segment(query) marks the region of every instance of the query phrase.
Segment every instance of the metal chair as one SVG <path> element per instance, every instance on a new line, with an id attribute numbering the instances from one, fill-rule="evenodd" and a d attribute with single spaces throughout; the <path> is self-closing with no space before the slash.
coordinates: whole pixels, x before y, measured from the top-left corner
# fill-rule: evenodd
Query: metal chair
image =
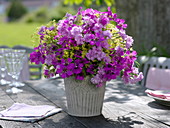
<path id="1" fill-rule="evenodd" d="M 5 45 L 1 45 L 0 48 L 11 48 Z"/>

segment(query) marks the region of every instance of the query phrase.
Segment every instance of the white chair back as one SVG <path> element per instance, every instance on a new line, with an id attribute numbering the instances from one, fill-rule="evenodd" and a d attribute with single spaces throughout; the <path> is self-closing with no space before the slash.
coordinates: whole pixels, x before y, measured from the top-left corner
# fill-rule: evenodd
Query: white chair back
<path id="1" fill-rule="evenodd" d="M 142 56 L 138 58 L 140 64 L 143 64 L 143 68 L 142 71 L 144 75 L 144 79 L 141 81 L 141 85 L 144 86 L 145 86 L 147 75 L 148 71 L 150 67 L 154 67 L 164 69 L 170 69 L 170 58 L 164 57 L 150 57 Z"/>

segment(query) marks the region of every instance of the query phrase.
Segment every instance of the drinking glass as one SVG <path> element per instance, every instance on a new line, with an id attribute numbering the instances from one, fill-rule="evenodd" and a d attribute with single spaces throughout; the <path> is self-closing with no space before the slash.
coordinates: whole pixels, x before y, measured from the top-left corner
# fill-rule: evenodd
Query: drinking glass
<path id="1" fill-rule="evenodd" d="M 16 82 L 13 83 L 15 87 L 21 87 L 25 86 L 25 84 L 19 81 L 19 77 L 22 69 L 23 69 L 24 63 L 26 60 L 27 59 L 26 54 L 26 50 L 22 49 L 13 49 L 13 51 L 12 52 L 20 58 L 20 62 L 19 65 L 21 65 L 17 68 L 19 68 L 19 74 L 16 74 L 15 76 L 15 80 L 14 81 Z"/>
<path id="2" fill-rule="evenodd" d="M 7 67 L 6 66 L 4 59 L 5 59 L 4 56 L 4 54 L 10 50 L 11 49 L 0 48 L 0 77 L 1 75 L 0 84 L 2 85 L 6 85 L 10 83 L 9 81 L 5 80 Z"/>
<path id="3" fill-rule="evenodd" d="M 13 78 L 12 79 L 11 84 L 8 85 L 13 87 L 11 88 L 6 90 L 7 93 L 15 93 L 22 92 L 23 90 L 16 88 L 19 87 L 18 83 L 16 81 L 18 80 L 21 70 L 23 66 L 23 63 L 25 55 L 25 50 L 10 50 L 12 51 L 5 54 L 5 58 L 8 74 L 9 75 Z"/>

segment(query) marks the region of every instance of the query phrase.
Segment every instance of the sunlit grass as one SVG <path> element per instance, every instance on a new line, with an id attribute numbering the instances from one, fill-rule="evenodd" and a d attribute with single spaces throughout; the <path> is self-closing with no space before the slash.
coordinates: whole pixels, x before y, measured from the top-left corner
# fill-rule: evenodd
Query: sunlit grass
<path id="1" fill-rule="evenodd" d="M 41 24 L 33 23 L 34 24 L 18 23 L 0 23 L 0 45 L 6 45 L 10 47 L 13 47 L 15 45 L 22 45 L 32 47 L 35 45 L 39 44 L 38 43 L 37 41 L 37 44 L 36 44 L 32 42 L 32 34 L 35 33 L 36 29 L 41 26 Z"/>

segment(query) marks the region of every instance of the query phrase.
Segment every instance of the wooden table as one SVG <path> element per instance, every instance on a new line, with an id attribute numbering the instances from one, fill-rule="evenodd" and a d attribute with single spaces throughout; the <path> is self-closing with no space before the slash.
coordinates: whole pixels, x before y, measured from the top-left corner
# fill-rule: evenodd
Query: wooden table
<path id="1" fill-rule="evenodd" d="M 63 80 L 58 78 L 54 79 L 45 80 L 47 79 L 36 81 L 30 81 L 26 82 L 26 86 L 21 88 L 25 91 L 17 94 L 13 94 L 7 95 L 5 92 L 5 86 L 0 86 L 0 110 L 4 110 L 4 109 L 9 107 L 15 102 L 24 103 L 32 105 L 53 105 L 57 107 L 61 107 L 63 110 L 62 112 L 49 117 L 43 120 L 33 123 L 29 123 L 12 121 L 0 120 L 0 128 L 166 128 L 170 127 L 170 107 L 163 106 L 158 104 L 151 98 L 147 96 L 144 92 L 145 88 L 138 85 L 124 85 L 121 81 L 117 80 L 112 81 L 107 83 L 104 104 L 103 108 L 102 115 L 95 117 L 86 118 L 74 117 L 67 114 L 66 99 L 64 89 Z"/>

